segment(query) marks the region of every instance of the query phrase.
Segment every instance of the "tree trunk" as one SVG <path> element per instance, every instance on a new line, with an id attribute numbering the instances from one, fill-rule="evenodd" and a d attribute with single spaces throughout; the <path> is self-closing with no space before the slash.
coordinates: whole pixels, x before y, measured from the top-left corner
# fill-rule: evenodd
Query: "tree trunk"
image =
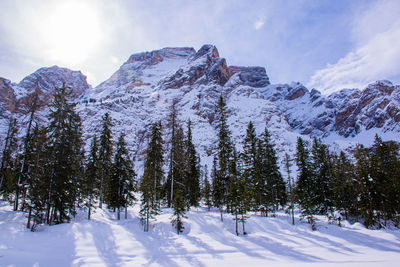
<path id="1" fill-rule="evenodd" d="M 27 229 L 30 229 L 31 215 L 32 211 L 32 207 L 30 205 L 29 208 L 29 212 L 28 216 Z"/>

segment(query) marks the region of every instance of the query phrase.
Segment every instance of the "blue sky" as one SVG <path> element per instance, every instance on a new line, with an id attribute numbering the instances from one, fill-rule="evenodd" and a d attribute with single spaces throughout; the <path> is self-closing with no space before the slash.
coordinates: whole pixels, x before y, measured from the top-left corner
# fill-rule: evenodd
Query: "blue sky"
<path id="1" fill-rule="evenodd" d="M 326 94 L 342 88 L 361 88 L 378 79 L 390 79 L 397 84 L 400 80 L 400 1 L 394 0 L 302 1 L 255 1 L 228 0 L 176 1 L 161 0 L 135 1 L 115 1 L 97 0 L 77 1 L 1 0 L 0 7 L 2 14 L 0 18 L 0 76 L 17 82 L 40 67 L 56 65 L 82 71 L 93 86 L 108 78 L 133 53 L 158 49 L 168 46 L 189 46 L 199 49 L 203 44 L 210 43 L 216 45 L 222 57 L 226 58 L 229 65 L 256 65 L 265 67 L 272 83 L 286 83 L 298 80 L 310 88 L 315 87 Z"/>

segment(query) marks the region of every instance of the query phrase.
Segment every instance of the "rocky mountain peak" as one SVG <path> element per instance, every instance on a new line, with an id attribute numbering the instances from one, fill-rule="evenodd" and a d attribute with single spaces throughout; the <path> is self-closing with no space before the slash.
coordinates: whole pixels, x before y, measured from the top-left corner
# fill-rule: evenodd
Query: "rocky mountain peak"
<path id="1" fill-rule="evenodd" d="M 38 87 L 43 94 L 52 94 L 55 87 L 60 87 L 64 83 L 72 88 L 74 97 L 78 97 L 84 94 L 86 90 L 90 88 L 89 84 L 87 82 L 87 77 L 80 72 L 82 71 L 73 71 L 69 69 L 56 66 L 41 68 L 36 71 L 23 79 L 17 86 L 27 89 L 28 93 L 34 92 Z"/>
<path id="2" fill-rule="evenodd" d="M 188 47 L 168 47 L 159 50 L 155 50 L 150 52 L 143 52 L 131 55 L 127 61 L 123 64 L 130 64 L 139 62 L 146 66 L 155 65 L 160 62 L 161 62 L 165 59 L 170 59 L 187 58 L 195 54 L 194 48 Z"/>

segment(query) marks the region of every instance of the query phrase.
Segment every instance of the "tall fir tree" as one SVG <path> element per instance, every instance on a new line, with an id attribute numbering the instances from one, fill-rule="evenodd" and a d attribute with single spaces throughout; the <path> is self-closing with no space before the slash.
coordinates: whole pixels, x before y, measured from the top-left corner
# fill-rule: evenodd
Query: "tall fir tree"
<path id="1" fill-rule="evenodd" d="M 333 204 L 336 210 L 342 214 L 346 220 L 351 216 L 356 216 L 358 212 L 357 203 L 357 196 L 355 190 L 354 183 L 355 179 L 354 166 L 342 150 L 339 155 L 333 158 L 332 183 L 331 181 L 333 200 Z"/>
<path id="2" fill-rule="evenodd" d="M 2 153 L 2 157 L 0 169 L 0 194 L 7 195 L 13 191 L 16 186 L 16 155 L 18 147 L 18 137 L 17 139 L 18 131 L 18 127 L 16 119 L 12 117 L 10 117 L 8 125 L 8 130 L 4 142 L 4 147 Z"/>
<path id="3" fill-rule="evenodd" d="M 261 141 L 259 147 L 259 154 L 261 157 L 260 166 L 261 164 L 261 172 L 265 177 L 260 179 L 265 183 L 266 182 L 266 188 L 262 189 L 264 192 L 267 210 L 271 210 L 274 212 L 285 205 L 286 205 L 287 198 L 286 185 L 279 169 L 278 160 L 274 146 L 272 142 L 270 134 L 266 127 L 264 131 L 260 138 Z M 265 185 L 265 184 L 261 184 L 260 190 Z"/>
<path id="4" fill-rule="evenodd" d="M 28 175 L 26 190 L 27 189 L 26 197 L 29 211 L 27 227 L 34 231 L 36 225 L 43 223 L 45 219 L 45 215 L 48 198 L 50 192 L 49 187 L 51 176 L 51 171 L 48 167 L 50 164 L 50 153 L 49 142 L 46 128 L 35 125 L 32 131 L 32 137 L 29 144 L 30 150 L 29 157 L 26 158 L 26 171 Z M 30 224 L 32 220 L 34 224 Z"/>
<path id="5" fill-rule="evenodd" d="M 253 123 L 250 121 L 247 128 L 245 138 L 243 144 L 243 152 L 241 156 L 243 163 L 243 178 L 246 184 L 249 191 L 253 193 L 251 197 L 251 201 L 252 207 L 254 211 L 259 211 L 263 214 L 266 213 L 265 201 L 266 185 L 265 175 L 262 175 L 260 167 L 260 156 L 258 149 L 258 145 L 260 140 L 257 137 Z"/>
<path id="6" fill-rule="evenodd" d="M 140 215 L 143 222 L 145 232 L 149 231 L 150 219 L 154 219 L 160 212 L 161 190 L 161 183 L 164 176 L 163 165 L 164 161 L 163 154 L 164 154 L 161 123 L 160 121 L 152 124 L 150 140 L 148 145 L 147 154 L 144 165 L 144 171 L 140 187 L 140 190 L 142 194 Z"/>
<path id="7" fill-rule="evenodd" d="M 102 208 L 103 202 L 107 202 L 107 199 L 105 199 L 106 186 L 111 176 L 112 157 L 113 153 L 112 130 L 112 125 L 113 127 L 112 119 L 109 114 L 110 113 L 105 113 L 102 118 L 102 128 L 100 138 L 99 156 L 101 173 L 100 190 L 99 208 Z"/>
<path id="8" fill-rule="evenodd" d="M 332 212 L 333 203 L 332 198 L 332 187 L 331 183 L 332 169 L 332 164 L 330 158 L 330 154 L 328 149 L 326 145 L 321 142 L 322 141 L 314 137 L 311 150 L 311 162 L 310 166 L 311 168 L 313 179 L 312 187 L 311 188 L 314 198 L 314 203 L 317 209 L 316 212 L 320 214 L 327 214 Z"/>
<path id="9" fill-rule="evenodd" d="M 200 169 L 199 158 L 196 151 L 195 147 L 193 143 L 192 136 L 191 121 L 189 120 L 187 124 L 187 131 L 185 145 L 187 164 L 186 163 L 185 182 L 187 190 L 186 196 L 187 195 L 189 205 L 195 207 L 199 205 L 201 195 L 200 184 Z"/>
<path id="10" fill-rule="evenodd" d="M 26 163 L 29 159 L 31 153 L 31 149 L 30 145 L 32 136 L 31 135 L 33 124 L 36 118 L 35 116 L 38 106 L 39 98 L 38 93 L 39 95 L 38 88 L 37 88 L 34 93 L 30 96 L 31 100 L 28 105 L 29 119 L 27 123 L 27 128 L 25 136 L 23 142 L 23 151 L 21 157 L 20 169 L 17 175 L 17 181 L 15 190 L 14 205 L 14 210 L 18 210 L 19 204 L 19 197 L 22 192 L 22 201 L 21 210 L 24 210 L 27 184 L 28 184 L 29 174 Z"/>
<path id="11" fill-rule="evenodd" d="M 202 197 L 205 205 L 207 206 L 207 207 L 209 211 L 212 206 L 212 190 L 211 185 L 208 178 L 208 172 L 207 165 L 205 165 L 203 173 L 204 173 L 204 179 L 202 191 Z"/>
<path id="12" fill-rule="evenodd" d="M 50 124 L 48 128 L 49 130 L 49 137 L 51 158 L 50 163 L 51 172 L 50 177 L 47 217 L 48 223 L 60 223 L 70 219 L 70 215 L 75 215 L 75 204 L 77 192 L 76 184 L 82 174 L 80 173 L 82 169 L 82 145 L 81 120 L 79 116 L 75 111 L 76 104 L 69 102 L 69 97 L 72 93 L 72 89 L 63 84 L 63 86 L 55 89 L 54 99 L 51 105 L 49 117 Z"/>
<path id="13" fill-rule="evenodd" d="M 134 193 L 135 189 L 135 179 L 136 175 L 133 168 L 133 163 L 130 158 L 129 153 L 127 149 L 123 134 L 121 134 L 118 140 L 116 147 L 116 151 L 115 155 L 110 179 L 107 187 L 108 191 L 107 190 L 109 204 L 109 208 L 113 208 L 118 210 L 117 217 L 120 221 L 120 212 L 121 208 L 125 208 L 125 214 L 127 214 L 127 206 L 133 203 L 135 199 Z"/>
<path id="14" fill-rule="evenodd" d="M 179 187 L 178 186 L 175 190 L 173 202 L 172 201 L 173 214 L 171 222 L 172 222 L 173 226 L 175 226 L 178 235 L 183 232 L 184 228 L 183 219 L 188 217 L 185 216 L 186 210 L 186 204 Z"/>
<path id="15" fill-rule="evenodd" d="M 294 182 L 292 181 L 291 174 L 292 160 L 289 155 L 290 154 L 285 153 L 285 155 L 284 162 L 283 162 L 287 175 L 288 186 L 289 188 L 288 194 L 288 198 L 290 202 L 291 215 L 292 219 L 292 223 L 293 225 L 295 224 L 294 211 L 294 202 L 295 198 L 294 189 Z"/>
<path id="16" fill-rule="evenodd" d="M 308 223 L 312 224 L 313 231 L 315 228 L 315 215 L 317 212 L 316 201 L 316 197 L 313 190 L 315 187 L 312 173 L 310 164 L 310 156 L 309 151 L 306 144 L 302 138 L 298 137 L 297 141 L 296 154 L 296 164 L 298 168 L 298 173 L 296 189 L 296 193 L 298 201 L 301 211 L 301 216 L 306 219 Z"/>
<path id="17" fill-rule="evenodd" d="M 82 190 L 83 196 L 85 200 L 84 204 L 88 209 L 88 219 L 91 220 L 91 212 L 95 205 L 96 199 L 99 195 L 101 179 L 101 174 L 99 154 L 99 142 L 96 134 L 92 139 L 90 147 L 90 151 L 87 162 L 86 166 L 86 170 L 82 185 Z"/>
<path id="18" fill-rule="evenodd" d="M 227 121 L 227 110 L 225 102 L 221 94 L 217 104 L 215 113 L 216 117 L 215 124 L 216 122 L 217 136 L 218 139 L 217 144 L 217 165 L 216 178 L 218 186 L 222 186 L 222 202 L 219 209 L 222 209 L 222 205 L 227 205 L 227 199 L 229 191 L 230 186 L 230 182 L 229 165 L 232 155 L 232 150 L 231 133 L 228 126 Z M 214 191 L 217 193 L 220 189 Z"/>

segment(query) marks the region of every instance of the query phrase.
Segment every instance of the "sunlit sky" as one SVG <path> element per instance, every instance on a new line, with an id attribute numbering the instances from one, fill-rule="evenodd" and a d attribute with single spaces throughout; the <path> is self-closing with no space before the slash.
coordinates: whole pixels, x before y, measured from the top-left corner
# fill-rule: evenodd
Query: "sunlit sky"
<path id="1" fill-rule="evenodd" d="M 369 83 L 381 79 L 388 79 L 400 84 L 400 0 L 379 1 L 375 0 L 297 0 L 284 1 L 252 0 L 192 0 L 148 0 L 144 1 L 94 0 L 59 1 L 43 0 L 0 0 L 0 76 L 17 82 L 39 68 L 55 65 L 81 71 L 88 77 L 88 82 L 95 86 L 109 77 L 133 53 L 158 49 L 169 46 L 189 46 L 198 49 L 204 44 L 215 44 L 221 56 L 226 58 L 229 65 L 261 66 L 265 67 L 272 83 L 287 83 L 297 80 L 309 87 L 328 93 L 343 88 L 362 88 Z"/>

